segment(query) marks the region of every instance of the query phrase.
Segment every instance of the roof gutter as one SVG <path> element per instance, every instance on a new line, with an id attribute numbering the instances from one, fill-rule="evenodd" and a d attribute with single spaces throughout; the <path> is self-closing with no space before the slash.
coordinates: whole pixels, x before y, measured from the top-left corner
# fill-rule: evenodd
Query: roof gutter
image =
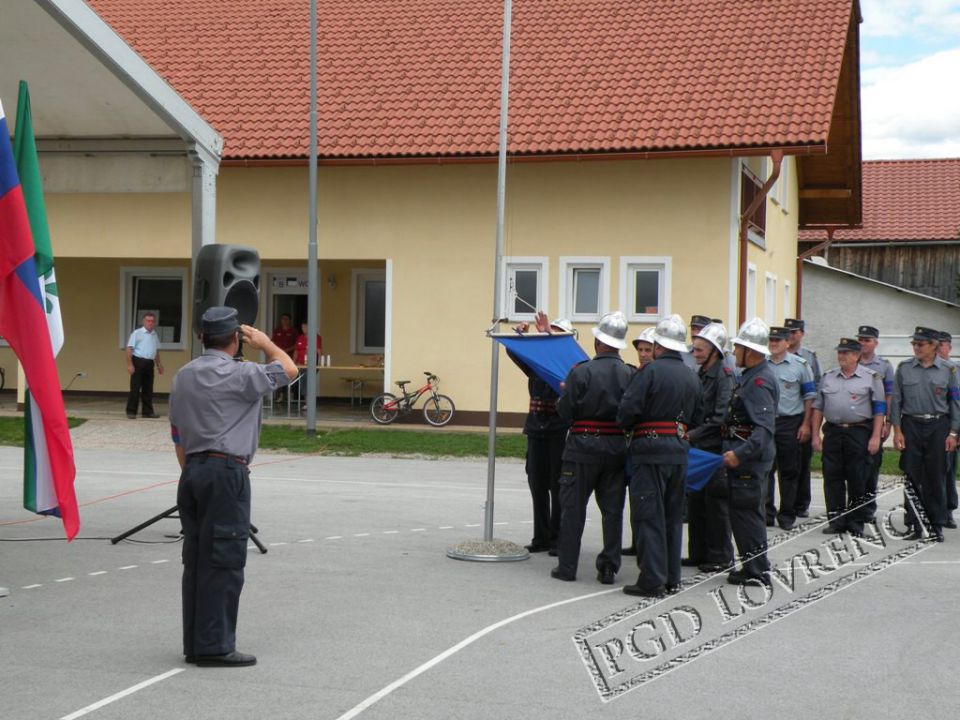
<path id="1" fill-rule="evenodd" d="M 766 202 L 768 193 L 778 179 L 780 174 L 784 153 L 783 149 L 776 149 L 770 152 L 770 156 L 773 162 L 773 170 L 749 206 L 740 216 L 738 285 L 739 289 L 738 304 L 738 328 L 746 321 L 746 290 L 748 259 L 748 222 L 762 202 Z"/>
<path id="2" fill-rule="evenodd" d="M 508 159 L 509 163 L 622 160 L 644 160 L 690 158 L 723 158 L 781 155 L 804 156 L 823 155 L 827 153 L 827 147 L 825 143 L 807 145 L 789 146 L 738 147 L 711 149 L 647 151 L 510 155 Z M 474 155 L 454 156 L 443 156 L 377 157 L 357 158 L 319 158 L 319 164 L 327 166 L 367 166 L 390 165 L 461 164 L 497 163 L 497 155 Z M 282 158 L 228 158 L 221 160 L 222 167 L 289 167 L 306 166 L 309 159 L 300 157 Z"/>

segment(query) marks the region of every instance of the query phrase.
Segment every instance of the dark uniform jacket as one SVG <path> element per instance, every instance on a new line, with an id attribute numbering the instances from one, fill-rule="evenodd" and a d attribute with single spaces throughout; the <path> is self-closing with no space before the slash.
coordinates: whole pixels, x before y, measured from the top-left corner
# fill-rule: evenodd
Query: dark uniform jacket
<path id="1" fill-rule="evenodd" d="M 563 460 L 569 462 L 616 465 L 625 462 L 626 440 L 622 432 L 618 432 L 616 423 L 617 413 L 621 398 L 635 371 L 623 362 L 617 353 L 602 353 L 590 360 L 576 365 L 567 376 L 564 389 L 557 404 L 557 409 L 561 418 L 573 424 L 565 445 Z M 591 433 L 576 432 L 576 421 L 598 421 L 607 425 L 610 431 Z"/>
<path id="2" fill-rule="evenodd" d="M 562 419 L 557 413 L 556 406 L 559 396 L 548 383 L 536 375 L 525 363 L 508 351 L 508 355 L 518 367 L 528 378 L 528 390 L 530 401 L 530 408 L 524 423 L 523 433 L 530 437 L 542 437 L 565 434 L 569 426 L 568 422 Z"/>
<path id="3" fill-rule="evenodd" d="M 681 423 L 688 427 L 696 427 L 702 420 L 703 408 L 700 384 L 695 373 L 685 366 L 679 352 L 666 352 L 635 374 L 622 399 L 617 416 L 617 421 L 621 428 L 629 432 L 638 424 L 652 422 Z M 645 436 L 642 431 L 634 434 L 630 449 L 633 464 L 686 464 L 689 447 L 687 439 L 678 435 Z"/>
<path id="4" fill-rule="evenodd" d="M 776 450 L 774 440 L 777 407 L 779 400 L 779 382 L 768 362 L 765 360 L 752 368 L 744 369 L 739 382 L 732 395 L 725 423 L 730 429 L 749 428 L 749 434 L 744 442 L 733 441 L 732 448 L 741 464 L 740 468 L 747 471 L 759 467 L 768 467 L 773 460 Z"/>
<path id="5" fill-rule="evenodd" d="M 712 452 L 719 452 L 722 446 L 722 428 L 729 404 L 736 382 L 734 372 L 721 361 L 717 361 L 710 368 L 705 370 L 701 367 L 699 374 L 702 389 L 703 409 L 703 422 L 688 433 L 689 442 L 696 448 Z"/>

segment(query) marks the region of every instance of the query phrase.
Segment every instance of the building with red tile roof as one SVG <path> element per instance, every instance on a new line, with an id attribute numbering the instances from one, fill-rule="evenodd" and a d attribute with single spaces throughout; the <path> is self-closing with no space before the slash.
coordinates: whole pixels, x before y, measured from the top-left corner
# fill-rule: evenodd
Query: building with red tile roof
<path id="1" fill-rule="evenodd" d="M 960 158 L 864 161 L 862 169 L 864 206 L 862 227 L 834 230 L 832 244 L 822 251 L 831 266 L 951 302 L 958 301 L 957 285 L 960 278 Z M 825 231 L 803 230 L 799 236 L 801 249 L 811 248 L 826 239 Z"/>

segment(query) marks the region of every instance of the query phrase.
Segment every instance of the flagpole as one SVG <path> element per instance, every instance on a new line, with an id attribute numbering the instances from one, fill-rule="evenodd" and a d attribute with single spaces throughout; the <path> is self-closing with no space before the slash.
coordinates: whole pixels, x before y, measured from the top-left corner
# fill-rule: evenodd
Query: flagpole
<path id="1" fill-rule="evenodd" d="M 447 549 L 447 555 L 453 559 L 484 561 L 512 561 L 528 559 L 530 555 L 523 547 L 508 541 L 498 541 L 493 538 L 497 411 L 498 397 L 499 349 L 498 343 L 491 339 L 491 367 L 486 500 L 484 507 L 483 537 L 481 542 L 467 541 Z M 512 12 L 512 0 L 504 0 L 499 131 L 496 236 L 494 276 L 493 323 L 490 332 L 498 331 L 501 312 L 501 270 L 504 242 L 505 195 L 509 94 L 510 49 Z"/>
<path id="2" fill-rule="evenodd" d="M 317 302 L 318 288 L 317 282 L 318 270 L 317 226 L 318 222 L 317 199 L 318 130 L 317 125 L 318 86 L 317 72 L 317 0 L 310 0 L 310 99 L 309 122 L 310 126 L 309 145 L 309 226 L 308 249 L 308 335 L 306 345 L 307 368 L 306 373 L 306 391 L 307 405 L 306 434 L 314 437 L 316 433 L 316 412 L 317 356 L 315 339 L 318 331 Z"/>

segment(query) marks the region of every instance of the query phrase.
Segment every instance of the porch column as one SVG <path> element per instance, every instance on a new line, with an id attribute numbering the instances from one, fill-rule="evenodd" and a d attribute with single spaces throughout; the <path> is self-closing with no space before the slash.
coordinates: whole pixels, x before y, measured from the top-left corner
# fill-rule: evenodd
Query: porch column
<path id="1" fill-rule="evenodd" d="M 219 167 L 219 160 L 196 143 L 189 143 L 188 153 L 192 166 L 192 197 L 191 208 L 192 234 L 191 257 L 191 287 L 195 281 L 197 256 L 202 246 L 216 243 L 216 179 Z M 190 292 L 191 355 L 196 358 L 200 353 L 200 346 L 196 339 L 198 329 L 193 327 L 193 312 L 194 292 Z"/>

